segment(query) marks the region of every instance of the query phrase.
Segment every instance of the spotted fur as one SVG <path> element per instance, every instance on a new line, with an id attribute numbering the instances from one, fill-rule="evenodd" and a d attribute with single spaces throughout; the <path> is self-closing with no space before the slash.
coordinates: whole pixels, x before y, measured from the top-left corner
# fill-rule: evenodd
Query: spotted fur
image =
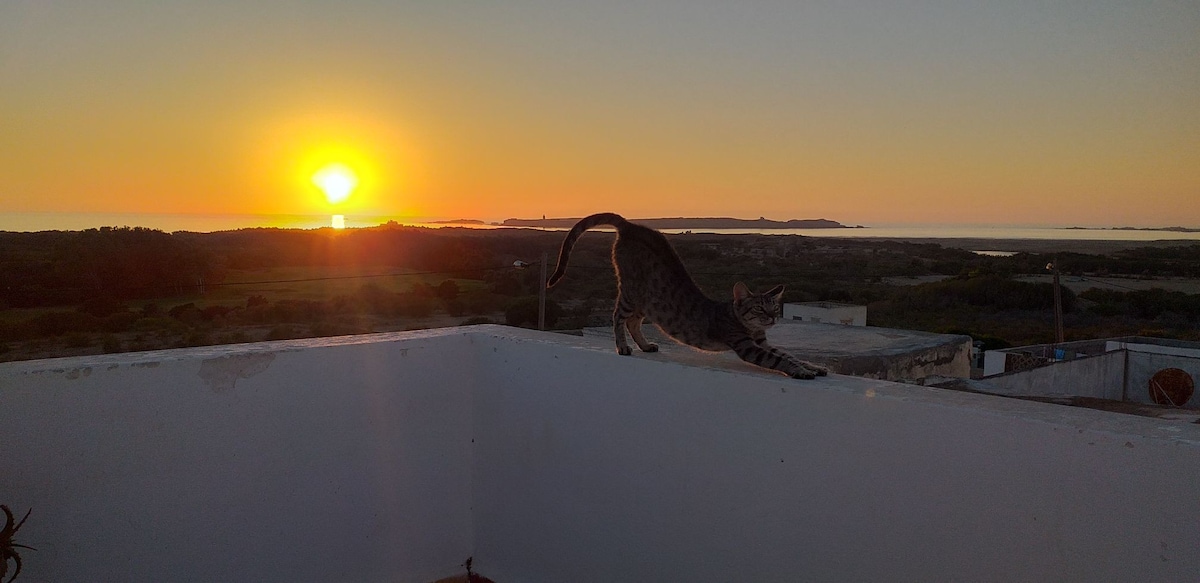
<path id="1" fill-rule="evenodd" d="M 618 294 L 613 314 L 613 327 L 617 353 L 624 355 L 632 354 L 625 331 L 644 352 L 656 352 L 659 346 L 646 340 L 640 329 L 647 318 L 672 338 L 684 344 L 706 351 L 732 350 L 744 361 L 798 378 L 810 379 L 828 372 L 825 367 L 800 360 L 766 343 L 765 330 L 775 323 L 781 308 L 782 284 L 764 293 L 753 293 L 742 283 L 735 284 L 732 300 L 721 302 L 708 298 L 695 283 L 666 237 L 652 229 L 632 223 L 613 213 L 600 213 L 582 219 L 567 234 L 562 244 L 556 268 L 547 285 L 552 288 L 564 276 L 572 248 L 580 236 L 587 230 L 600 225 L 616 227 L 617 236 L 612 249 L 612 261 L 617 274 Z"/>

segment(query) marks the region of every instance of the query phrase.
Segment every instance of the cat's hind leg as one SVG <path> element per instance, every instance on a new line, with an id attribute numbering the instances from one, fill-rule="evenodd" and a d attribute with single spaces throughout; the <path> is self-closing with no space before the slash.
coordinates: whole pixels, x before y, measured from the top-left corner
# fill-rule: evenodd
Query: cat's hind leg
<path id="1" fill-rule="evenodd" d="M 639 314 L 635 315 L 625 320 L 625 324 L 628 330 L 630 335 L 641 350 L 645 352 L 656 352 L 660 349 L 657 344 L 647 341 L 642 332 L 642 325 L 645 317 Z"/>
<path id="2" fill-rule="evenodd" d="M 614 310 L 613 317 L 613 323 L 614 337 L 618 354 L 623 355 L 632 355 L 632 350 L 628 344 L 625 332 L 626 326 L 626 322 L 634 313 L 632 306 L 628 305 L 624 295 L 618 292 L 618 296 Z"/>

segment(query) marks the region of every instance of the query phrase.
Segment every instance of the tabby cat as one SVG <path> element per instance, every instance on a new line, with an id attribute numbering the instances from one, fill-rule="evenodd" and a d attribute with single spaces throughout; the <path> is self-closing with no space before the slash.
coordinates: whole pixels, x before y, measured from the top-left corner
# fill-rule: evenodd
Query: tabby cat
<path id="1" fill-rule="evenodd" d="M 720 302 L 708 298 L 693 281 L 682 262 L 666 238 L 655 230 L 629 222 L 617 214 L 600 212 L 582 219 L 568 233 L 562 244 L 556 268 L 546 287 L 552 287 L 563 277 L 573 245 L 585 231 L 599 225 L 609 225 L 616 228 L 617 236 L 612 249 L 612 260 L 618 280 L 618 294 L 613 315 L 613 327 L 618 354 L 625 355 L 632 353 L 625 334 L 626 328 L 641 351 L 656 352 L 659 346 L 647 341 L 640 330 L 643 320 L 648 318 L 667 334 L 680 342 L 705 351 L 733 350 L 744 361 L 798 378 L 809 379 L 829 373 L 825 367 L 800 360 L 766 343 L 765 330 L 774 324 L 781 308 L 782 284 L 762 294 L 753 293 L 742 282 L 734 285 L 732 301 Z"/>

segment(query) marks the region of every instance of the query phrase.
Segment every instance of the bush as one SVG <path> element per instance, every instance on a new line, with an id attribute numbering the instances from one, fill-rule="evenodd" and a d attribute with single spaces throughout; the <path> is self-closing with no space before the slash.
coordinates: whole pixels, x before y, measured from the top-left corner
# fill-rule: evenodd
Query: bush
<path id="1" fill-rule="evenodd" d="M 447 314 L 453 317 L 461 317 L 467 313 L 466 305 L 461 300 L 455 299 L 447 300 L 444 303 Z"/>
<path id="2" fill-rule="evenodd" d="M 95 297 L 87 300 L 79 307 L 79 311 L 85 313 L 101 318 L 117 313 L 128 311 L 127 305 L 111 297 Z"/>
<path id="3" fill-rule="evenodd" d="M 0 343 L 5 342 L 30 339 L 38 336 L 38 327 L 31 321 L 22 321 L 24 322 L 8 323 L 0 322 Z"/>
<path id="4" fill-rule="evenodd" d="M 312 325 L 312 335 L 317 337 L 334 336 L 371 333 L 371 326 L 367 323 L 354 320 L 345 321 L 339 320 L 327 320 Z"/>
<path id="5" fill-rule="evenodd" d="M 35 317 L 29 321 L 35 328 L 38 336 L 59 336 L 73 332 L 95 332 L 100 330 L 100 319 L 88 314 L 80 312 L 48 312 Z"/>
<path id="6" fill-rule="evenodd" d="M 218 335 L 216 341 L 219 344 L 231 344 L 246 343 L 252 341 L 244 331 L 236 331 Z"/>
<path id="7" fill-rule="evenodd" d="M 432 299 L 432 295 L 426 296 L 420 295 L 415 294 L 397 294 L 398 300 L 396 307 L 396 311 L 398 315 L 409 317 L 425 317 L 430 315 L 433 311 L 434 304 Z"/>
<path id="8" fill-rule="evenodd" d="M 437 286 L 436 293 L 438 297 L 448 302 L 456 299 L 460 293 L 460 289 L 457 283 L 453 280 L 445 280 Z"/>
<path id="9" fill-rule="evenodd" d="M 433 287 L 421 282 L 415 282 L 412 287 L 411 294 L 418 297 L 427 299 L 435 297 L 436 293 Z"/>
<path id="10" fill-rule="evenodd" d="M 201 314 L 204 319 L 208 321 L 212 321 L 216 319 L 225 317 L 234 309 L 227 306 L 213 305 L 201 309 Z"/>
<path id="11" fill-rule="evenodd" d="M 210 345 L 213 343 L 209 334 L 203 330 L 193 330 L 185 336 L 180 344 L 181 347 L 190 347 Z"/>
<path id="12" fill-rule="evenodd" d="M 280 300 L 268 309 L 268 320 L 277 323 L 306 323 L 321 319 L 329 312 L 329 307 L 322 302 L 306 300 Z"/>
<path id="13" fill-rule="evenodd" d="M 187 327 L 179 321 L 165 317 L 144 317 L 136 320 L 131 324 L 130 329 L 134 331 L 144 332 L 161 331 L 173 333 L 181 333 L 185 331 Z"/>
<path id="14" fill-rule="evenodd" d="M 168 315 L 172 318 L 189 325 L 196 325 L 203 321 L 204 317 L 199 308 L 193 303 L 188 303 L 174 306 L 168 311 Z"/>
<path id="15" fill-rule="evenodd" d="M 510 300 L 507 298 L 493 294 L 485 290 L 476 290 L 462 294 L 458 300 L 464 303 L 467 313 L 478 315 L 484 315 L 503 310 L 506 305 Z"/>
<path id="16" fill-rule="evenodd" d="M 505 320 L 507 325 L 536 328 L 538 323 L 539 296 L 525 296 L 511 302 L 505 312 Z M 562 312 L 561 307 L 551 299 L 547 297 L 546 304 L 545 323 L 547 328 L 552 328 L 558 320 Z"/>
<path id="17" fill-rule="evenodd" d="M 104 353 L 117 353 L 122 352 L 122 343 L 119 338 L 112 334 L 106 334 L 101 340 L 101 347 Z"/>
<path id="18" fill-rule="evenodd" d="M 277 340 L 290 339 L 304 337 L 304 335 L 298 327 L 287 324 L 280 324 L 272 328 L 267 334 L 265 340 Z"/>
<path id="19" fill-rule="evenodd" d="M 130 330 L 134 322 L 140 318 L 139 314 L 135 312 L 124 311 L 111 314 L 104 318 L 100 325 L 102 330 L 109 333 L 115 333 L 124 332 Z"/>

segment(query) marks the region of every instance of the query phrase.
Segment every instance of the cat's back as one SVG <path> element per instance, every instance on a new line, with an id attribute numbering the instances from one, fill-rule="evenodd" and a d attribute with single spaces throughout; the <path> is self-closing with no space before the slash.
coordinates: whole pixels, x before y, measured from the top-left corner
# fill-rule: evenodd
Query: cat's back
<path id="1" fill-rule="evenodd" d="M 633 279 L 652 280 L 660 286 L 669 287 L 691 294 L 701 294 L 674 248 L 663 234 L 653 229 L 632 223 L 627 223 L 618 230 L 618 236 L 613 248 L 613 260 L 622 279 Z"/>
<path id="2" fill-rule="evenodd" d="M 670 267 L 673 271 L 677 269 L 686 275 L 686 270 L 673 247 L 664 235 L 656 230 L 633 223 L 627 223 L 618 230 L 618 237 L 614 245 L 614 254 L 629 255 L 631 259 L 637 259 L 664 267 Z"/>

